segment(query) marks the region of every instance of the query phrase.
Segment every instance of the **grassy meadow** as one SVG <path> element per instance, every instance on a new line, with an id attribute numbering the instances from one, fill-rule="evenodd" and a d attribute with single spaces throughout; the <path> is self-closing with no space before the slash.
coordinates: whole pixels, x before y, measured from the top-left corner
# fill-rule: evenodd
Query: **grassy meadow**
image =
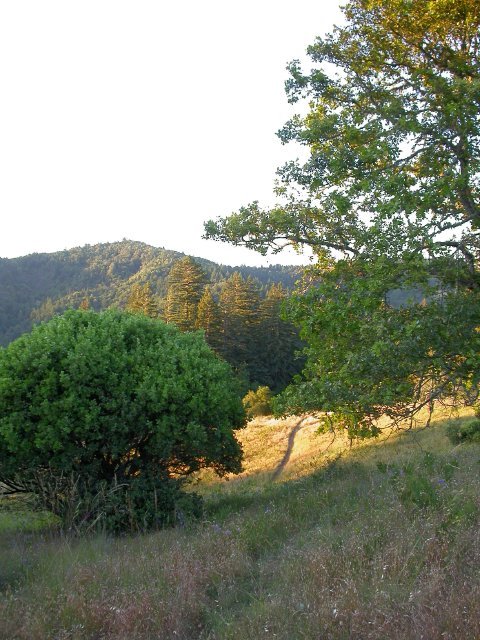
<path id="1" fill-rule="evenodd" d="M 315 419 L 255 420 L 240 434 L 245 452 L 245 470 L 240 476 L 222 481 L 204 472 L 191 487 L 204 496 L 205 510 L 203 521 L 135 537 L 110 538 L 100 535 L 80 540 L 57 533 L 54 520 L 47 514 L 32 513 L 27 503 L 4 499 L 0 506 L 0 639 L 39 640 L 260 639 L 454 639 L 480 639 L 480 444 L 453 445 L 446 436 L 448 420 L 440 414 L 431 428 L 394 434 L 351 447 L 340 436 L 317 435 Z M 295 439 L 289 437 L 297 424 Z"/>

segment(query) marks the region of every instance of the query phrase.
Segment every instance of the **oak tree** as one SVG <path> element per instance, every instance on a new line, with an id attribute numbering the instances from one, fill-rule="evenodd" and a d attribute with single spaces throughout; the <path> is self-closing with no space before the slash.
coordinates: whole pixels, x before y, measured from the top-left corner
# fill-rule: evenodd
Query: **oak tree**
<path id="1" fill-rule="evenodd" d="M 291 104 L 308 104 L 278 132 L 282 142 L 294 141 L 308 147 L 307 161 L 291 161 L 278 170 L 278 206 L 264 210 L 256 201 L 226 218 L 206 223 L 206 236 L 250 247 L 263 253 L 280 250 L 286 245 L 310 248 L 316 261 L 291 304 L 291 315 L 302 329 L 308 359 L 303 380 L 286 392 L 283 399 L 284 411 L 324 409 L 336 413 L 336 424 L 345 426 L 354 436 L 376 433 L 378 416 L 387 413 L 394 422 L 414 418 L 423 407 L 431 409 L 435 400 L 474 401 L 478 394 L 480 371 L 480 290 L 479 286 L 480 220 L 480 5 L 477 0 L 351 0 L 344 9 L 345 24 L 308 47 L 313 69 L 304 73 L 298 60 L 290 63 L 286 90 Z M 404 303 L 392 304 L 391 291 L 404 291 Z"/>

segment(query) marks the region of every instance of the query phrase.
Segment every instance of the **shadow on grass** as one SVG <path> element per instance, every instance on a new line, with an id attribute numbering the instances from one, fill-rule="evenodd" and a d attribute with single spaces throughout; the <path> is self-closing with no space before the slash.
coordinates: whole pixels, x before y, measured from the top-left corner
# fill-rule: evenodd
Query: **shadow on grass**
<path id="1" fill-rule="evenodd" d="M 244 536 L 249 551 L 254 555 L 281 545 L 288 535 L 284 522 L 292 522 L 290 533 L 295 534 L 296 528 L 315 526 L 328 511 L 330 524 L 336 526 L 348 521 L 361 505 L 369 505 L 371 491 L 394 491 L 415 508 L 435 506 L 436 494 L 440 495 L 444 487 L 437 482 L 449 474 L 456 474 L 463 464 L 451 457 L 461 457 L 461 451 L 475 445 L 454 446 L 446 439 L 445 432 L 450 420 L 440 420 L 427 430 L 403 432 L 382 441 L 374 440 L 343 452 L 320 467 L 296 479 L 272 482 L 270 473 L 259 473 L 213 485 L 204 495 L 204 522 L 187 525 L 186 534 L 191 525 L 193 536 L 202 528 L 219 526 L 228 533 L 235 525 L 240 536 Z M 0 590 L 14 588 L 34 569 L 44 548 L 63 536 L 54 528 L 55 522 L 49 514 L 34 512 L 22 502 L 0 501 Z"/>

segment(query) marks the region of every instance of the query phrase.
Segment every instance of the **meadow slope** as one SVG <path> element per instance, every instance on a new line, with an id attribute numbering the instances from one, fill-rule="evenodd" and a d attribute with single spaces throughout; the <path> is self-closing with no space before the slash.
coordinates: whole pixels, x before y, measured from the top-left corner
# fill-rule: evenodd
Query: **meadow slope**
<path id="1" fill-rule="evenodd" d="M 447 420 L 440 416 L 430 429 L 394 434 L 350 448 L 342 438 L 316 434 L 317 425 L 314 419 L 255 420 L 240 434 L 245 452 L 245 470 L 240 476 L 224 481 L 205 473 L 191 487 L 205 497 L 204 520 L 173 529 L 133 537 L 113 539 L 100 536 L 73 540 L 48 529 L 48 515 L 34 515 L 5 500 L 0 508 L 0 638 L 10 640 L 159 639 L 210 640 L 274 638 L 285 639 L 453 639 L 472 640 L 480 638 L 479 444 L 453 445 L 446 436 Z M 294 440 L 288 438 L 298 424 Z"/>

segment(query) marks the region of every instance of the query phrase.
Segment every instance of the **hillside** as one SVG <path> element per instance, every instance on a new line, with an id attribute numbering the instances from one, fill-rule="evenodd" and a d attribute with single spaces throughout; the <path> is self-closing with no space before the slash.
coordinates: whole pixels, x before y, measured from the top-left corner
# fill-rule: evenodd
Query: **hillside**
<path id="1" fill-rule="evenodd" d="M 45 525 L 45 516 L 16 512 L 10 504 L 0 511 L 0 582 L 4 595 L 0 603 L 0 637 L 11 640 L 118 639 L 248 640 L 266 637 L 284 639 L 334 639 L 475 640 L 480 637 L 480 573 L 478 444 L 453 445 L 446 436 L 448 421 L 440 414 L 430 429 L 386 434 L 382 438 L 350 447 L 341 437 L 317 436 L 315 419 L 256 420 L 240 433 L 245 452 L 245 471 L 225 482 L 204 474 L 193 487 L 205 497 L 204 520 L 148 535 L 116 539 L 98 537 L 79 540 L 60 539 L 54 534 L 33 532 Z"/>
<path id="2" fill-rule="evenodd" d="M 35 254 L 12 259 L 0 259 L 0 345 L 5 345 L 25 331 L 30 330 L 32 323 L 48 319 L 54 314 L 70 307 L 77 308 L 85 297 L 89 298 L 92 307 L 99 310 L 112 306 L 124 306 L 133 285 L 149 283 L 155 296 L 160 299 L 166 295 L 166 280 L 171 268 L 184 254 L 150 246 L 143 243 L 125 240 L 120 242 L 81 247 L 49 254 Z M 239 271 L 243 277 L 251 276 L 257 280 L 263 288 L 273 283 L 281 283 L 290 290 L 300 274 L 300 268 L 279 265 L 268 267 L 230 267 L 199 258 L 194 258 L 205 270 L 214 290 L 235 271 Z"/>

